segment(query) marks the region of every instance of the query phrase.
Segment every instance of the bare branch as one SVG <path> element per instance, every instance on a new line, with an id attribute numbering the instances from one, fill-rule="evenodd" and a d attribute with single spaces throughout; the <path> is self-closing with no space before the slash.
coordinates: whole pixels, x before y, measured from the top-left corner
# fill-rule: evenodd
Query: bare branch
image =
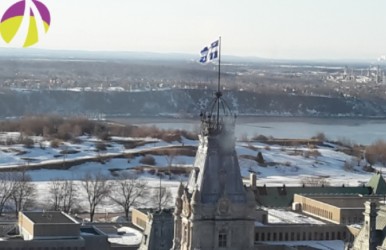
<path id="1" fill-rule="evenodd" d="M 81 184 L 87 195 L 87 200 L 89 204 L 90 221 L 93 222 L 96 207 L 101 204 L 101 203 L 105 198 L 109 196 L 111 186 L 106 176 L 100 173 L 92 173 L 88 172 L 83 178 L 81 182 Z"/>
<path id="2" fill-rule="evenodd" d="M 126 172 L 122 172 L 118 178 L 117 182 L 115 182 L 113 194 L 110 197 L 112 201 L 123 208 L 125 213 L 126 219 L 128 219 L 129 215 L 130 208 L 133 206 L 138 206 L 140 203 L 140 199 L 147 196 L 148 194 L 147 182 L 143 180 L 139 179 L 137 175 L 132 175 Z"/>

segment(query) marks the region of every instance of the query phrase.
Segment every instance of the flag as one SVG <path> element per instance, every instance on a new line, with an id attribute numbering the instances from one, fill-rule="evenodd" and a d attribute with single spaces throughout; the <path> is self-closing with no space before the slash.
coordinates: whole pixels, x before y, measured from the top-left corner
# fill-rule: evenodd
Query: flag
<path id="1" fill-rule="evenodd" d="M 199 62 L 202 63 L 207 63 L 218 58 L 218 54 L 219 40 L 215 40 L 217 41 L 212 42 L 210 46 L 207 46 L 202 49 L 200 53 L 201 56 Z"/>

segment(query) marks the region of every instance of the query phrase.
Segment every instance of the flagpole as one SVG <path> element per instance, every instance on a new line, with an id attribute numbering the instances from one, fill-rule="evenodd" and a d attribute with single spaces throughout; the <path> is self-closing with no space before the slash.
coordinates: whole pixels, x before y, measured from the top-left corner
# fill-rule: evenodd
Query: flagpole
<path id="1" fill-rule="evenodd" d="M 220 84 L 221 68 L 221 35 L 219 38 L 219 53 L 218 68 L 218 92 L 220 92 Z"/>
<path id="2" fill-rule="evenodd" d="M 219 52 L 218 69 L 218 91 L 216 95 L 218 99 L 217 102 L 217 127 L 219 124 L 220 106 L 220 98 L 222 94 L 221 95 L 220 86 L 221 68 L 221 35 L 219 38 Z"/>

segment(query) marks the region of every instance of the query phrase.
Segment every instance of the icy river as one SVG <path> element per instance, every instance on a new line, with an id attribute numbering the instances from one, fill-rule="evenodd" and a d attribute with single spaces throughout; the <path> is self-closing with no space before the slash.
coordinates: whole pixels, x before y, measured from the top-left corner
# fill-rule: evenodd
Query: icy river
<path id="1" fill-rule="evenodd" d="M 386 140 L 386 120 L 347 119 L 311 118 L 275 117 L 241 117 L 237 119 L 236 130 L 236 136 L 239 138 L 246 137 L 251 137 L 255 135 L 260 134 L 267 136 L 272 136 L 276 138 L 300 138 L 298 139 L 310 138 L 320 132 L 324 133 L 328 139 L 333 140 L 349 141 L 353 143 L 358 143 L 366 145 L 370 144 L 375 141 L 381 139 Z M 154 118 L 125 118 L 123 119 L 113 119 L 121 122 L 142 125 L 154 125 L 159 128 L 166 129 L 183 129 L 197 132 L 200 124 L 199 119 L 194 119 Z"/>

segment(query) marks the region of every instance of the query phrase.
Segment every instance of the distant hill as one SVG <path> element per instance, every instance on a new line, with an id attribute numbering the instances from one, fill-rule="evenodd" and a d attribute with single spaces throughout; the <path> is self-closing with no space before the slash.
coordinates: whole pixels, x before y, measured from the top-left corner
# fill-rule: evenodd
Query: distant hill
<path id="1" fill-rule="evenodd" d="M 122 92 L 62 91 L 58 90 L 52 91 L 8 91 L 0 92 L 0 117 L 18 116 L 32 114 L 56 113 L 66 115 L 96 115 L 100 114 L 113 115 L 149 116 L 175 115 L 180 116 L 195 116 L 206 107 L 213 95 L 212 91 L 204 90 L 175 89 L 171 90 L 134 92 Z M 338 117 L 386 117 L 386 103 L 363 100 L 356 98 L 338 97 L 306 96 L 286 94 L 262 94 L 247 92 L 230 91 L 223 94 L 225 99 L 235 112 L 241 115 L 280 116 Z"/>

